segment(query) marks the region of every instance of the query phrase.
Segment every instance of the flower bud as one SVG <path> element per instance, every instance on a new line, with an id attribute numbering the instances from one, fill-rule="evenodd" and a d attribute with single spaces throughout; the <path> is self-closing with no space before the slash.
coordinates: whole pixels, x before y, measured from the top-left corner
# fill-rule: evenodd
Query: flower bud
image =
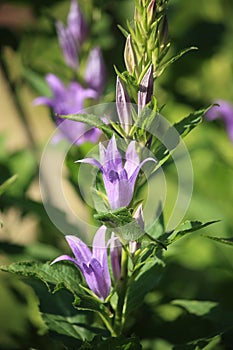
<path id="1" fill-rule="evenodd" d="M 110 241 L 110 255 L 112 268 L 113 276 L 116 283 L 120 278 L 121 274 L 121 262 L 122 250 L 122 246 L 119 240 L 115 235 L 113 232 Z"/>
<path id="2" fill-rule="evenodd" d="M 132 124 L 131 114 L 130 107 L 130 98 L 124 86 L 121 81 L 121 80 L 117 75 L 116 90 L 116 105 L 119 118 L 120 122 L 127 134 L 128 134 Z"/>
<path id="3" fill-rule="evenodd" d="M 138 112 L 139 114 L 146 105 L 146 104 L 150 102 L 153 94 L 153 65 L 151 64 L 148 69 L 141 81 L 140 86 L 139 84 L 138 99 Z"/>
<path id="4" fill-rule="evenodd" d="M 126 43 L 124 53 L 124 58 L 127 70 L 132 75 L 135 70 L 136 66 L 136 59 L 135 52 L 134 52 L 132 40 L 131 35 L 128 35 L 127 40 L 126 38 Z"/>
<path id="5" fill-rule="evenodd" d="M 144 230 L 144 220 L 142 208 L 142 204 L 140 204 L 137 209 L 135 213 L 134 212 L 134 217 L 139 226 Z M 129 250 L 131 254 L 133 254 L 139 249 L 141 245 L 140 242 L 134 241 L 130 241 L 129 244 Z"/>
<path id="6" fill-rule="evenodd" d="M 156 0 L 151 0 L 147 8 L 147 23 L 149 27 L 152 24 L 154 15 L 156 8 Z"/>
<path id="7" fill-rule="evenodd" d="M 168 43 L 168 23 L 167 16 L 165 15 L 160 23 L 159 30 L 159 37 L 160 49 L 163 49 Z"/>
<path id="8" fill-rule="evenodd" d="M 103 59 L 102 53 L 100 49 L 101 48 L 95 47 L 97 48 L 92 49 L 89 55 L 86 68 L 85 76 L 85 80 L 88 85 L 89 88 L 94 89 L 100 96 L 102 93 L 105 85 L 106 77 L 106 70 Z"/>

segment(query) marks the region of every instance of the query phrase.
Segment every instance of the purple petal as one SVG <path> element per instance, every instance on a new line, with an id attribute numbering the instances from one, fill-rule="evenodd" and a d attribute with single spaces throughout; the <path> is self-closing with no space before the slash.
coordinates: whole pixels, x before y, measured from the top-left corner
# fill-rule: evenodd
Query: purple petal
<path id="1" fill-rule="evenodd" d="M 97 260 L 93 258 L 92 260 L 91 260 L 89 265 L 85 264 L 83 264 L 83 273 L 87 283 L 90 289 L 100 298 L 104 300 L 109 294 L 110 293 L 111 283 L 110 278 L 106 280 L 105 277 L 105 272 L 103 268 Z"/>
<path id="2" fill-rule="evenodd" d="M 62 82 L 56 75 L 52 74 L 47 74 L 46 76 L 46 80 L 53 93 L 54 97 L 57 98 L 63 97 L 65 92 L 66 92 L 66 88 Z"/>
<path id="3" fill-rule="evenodd" d="M 63 255 L 61 256 L 60 256 L 52 261 L 50 265 L 54 265 L 52 264 L 56 263 L 60 261 L 64 261 L 65 260 L 70 261 L 79 267 L 79 265 L 78 265 L 76 260 L 73 258 L 67 255 Z"/>
<path id="4" fill-rule="evenodd" d="M 117 236 L 116 237 L 114 233 L 112 233 L 110 241 L 110 253 L 112 269 L 113 274 L 115 282 L 116 282 L 120 279 L 121 273 L 121 260 L 122 250 L 122 246 Z"/>
<path id="5" fill-rule="evenodd" d="M 99 143 L 99 149 L 100 163 L 103 164 L 104 164 L 106 157 L 106 149 L 102 143 Z"/>
<path id="6" fill-rule="evenodd" d="M 96 159 L 92 158 L 85 158 L 81 160 L 78 160 L 74 163 L 83 163 L 90 164 L 94 166 L 95 166 L 101 170 L 102 170 L 102 166 Z"/>
<path id="7" fill-rule="evenodd" d="M 106 228 L 103 224 L 97 231 L 94 237 L 92 245 L 93 249 L 92 248 L 93 254 L 93 258 L 94 258 L 99 262 L 103 269 L 103 274 L 104 278 L 107 282 L 107 284 L 111 284 L 109 270 L 108 266 L 107 249 L 105 241 Z"/>
<path id="8" fill-rule="evenodd" d="M 103 166 L 106 172 L 108 172 L 113 169 L 113 170 L 118 171 L 122 170 L 122 158 L 120 153 L 117 148 L 116 139 L 115 141 L 115 136 L 113 135 L 108 144 L 106 151 L 105 164 L 103 164 Z"/>
<path id="9" fill-rule="evenodd" d="M 77 0 L 71 0 L 71 4 L 69 14 L 68 13 L 67 26 L 72 36 L 76 43 L 77 47 L 81 45 L 85 39 L 87 35 L 87 27 L 86 22 L 84 18 L 77 2 Z"/>
<path id="10" fill-rule="evenodd" d="M 78 65 L 77 45 L 69 29 L 70 28 L 65 28 L 61 22 L 57 20 L 56 25 L 56 27 L 58 38 L 59 43 L 62 50 L 65 61 L 68 66 L 74 69 L 77 69 Z"/>
<path id="11" fill-rule="evenodd" d="M 126 153 L 126 161 L 124 167 L 128 175 L 128 178 L 130 178 L 139 164 L 139 157 L 136 151 L 136 142 L 132 140 L 128 146 Z"/>
<path id="12" fill-rule="evenodd" d="M 106 77 L 106 71 L 104 63 L 102 54 L 100 48 L 96 47 L 97 48 L 92 49 L 89 55 L 86 68 L 85 76 L 85 80 L 89 87 L 97 91 L 99 96 L 102 94 L 105 85 Z"/>
<path id="13" fill-rule="evenodd" d="M 41 96 L 36 98 L 33 100 L 33 105 L 39 105 L 43 104 L 49 106 L 51 108 L 55 107 L 54 106 L 54 102 L 53 99 L 45 96 Z"/>
<path id="14" fill-rule="evenodd" d="M 134 171 L 129 180 L 129 181 L 134 188 L 134 185 L 139 172 L 141 168 L 145 163 L 149 161 L 153 161 L 153 162 L 157 163 L 157 162 L 154 158 L 150 157 L 148 158 L 147 158 L 140 163 L 139 165 Z"/>
<path id="15" fill-rule="evenodd" d="M 126 206 L 130 203 L 133 195 L 133 187 L 131 183 L 127 180 L 120 180 L 116 181 L 113 183 L 110 182 L 108 178 L 106 178 L 105 174 L 103 174 L 103 178 L 106 191 L 111 209 L 115 209 Z"/>
<path id="16" fill-rule="evenodd" d="M 150 102 L 153 94 L 153 65 L 151 64 L 148 69 L 143 78 L 139 86 L 138 99 L 138 112 L 140 115 L 141 110 L 146 106 L 146 104 Z"/>
<path id="17" fill-rule="evenodd" d="M 132 124 L 132 121 L 130 107 L 130 99 L 128 94 L 126 90 L 119 77 L 117 75 L 116 90 L 116 105 L 119 118 L 120 122 L 127 133 L 129 133 L 130 128 Z"/>
<path id="18" fill-rule="evenodd" d="M 65 236 L 65 237 L 74 255 L 76 260 L 79 265 L 84 263 L 88 263 L 91 259 L 92 258 L 92 254 L 88 246 L 81 240 L 77 237 L 72 235 Z"/>

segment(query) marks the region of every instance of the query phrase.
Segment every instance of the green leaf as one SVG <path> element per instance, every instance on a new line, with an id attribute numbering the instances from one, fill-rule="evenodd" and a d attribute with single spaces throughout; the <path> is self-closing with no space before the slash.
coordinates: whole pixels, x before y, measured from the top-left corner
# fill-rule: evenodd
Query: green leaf
<path id="1" fill-rule="evenodd" d="M 173 126 L 178 132 L 182 137 L 186 136 L 189 132 L 202 122 L 202 118 L 203 116 L 211 106 L 209 106 L 206 108 L 201 109 L 189 114 L 189 115 L 180 121 L 174 124 Z"/>
<path id="2" fill-rule="evenodd" d="M 77 293 L 81 291 L 79 284 L 81 281 L 79 270 L 73 265 L 65 262 L 61 263 L 55 264 L 51 266 L 50 263 L 46 263 L 26 261 L 27 262 L 22 262 L 14 263 L 10 265 L 6 266 L 1 266 L 0 268 L 2 271 L 9 272 L 25 277 L 31 277 L 36 278 L 42 281 L 47 287 L 51 291 L 53 290 L 56 291 L 62 288 L 65 288 L 73 294 Z M 52 290 L 50 284 L 51 285 L 54 285 Z"/>
<path id="3" fill-rule="evenodd" d="M 125 37 L 126 39 L 128 37 L 129 33 L 128 31 L 124 29 L 121 25 L 117 25 L 117 26 L 122 33 Z"/>
<path id="4" fill-rule="evenodd" d="M 138 338 L 134 337 L 127 338 L 123 336 L 119 337 L 114 337 L 107 339 L 102 339 L 101 337 L 97 336 L 91 341 L 93 342 L 86 342 L 78 349 L 81 350 L 121 350 L 142 350 L 142 347 Z"/>
<path id="5" fill-rule="evenodd" d="M 113 134 L 113 131 L 110 126 L 106 125 L 99 117 L 93 114 L 71 114 L 67 115 L 57 115 L 62 118 L 71 120 L 84 123 L 90 126 L 95 127 L 103 131 L 105 135 L 109 138 L 111 138 Z"/>
<path id="6" fill-rule="evenodd" d="M 218 242 L 224 244 L 228 245 L 233 246 L 233 238 L 224 238 L 209 236 L 203 236 L 205 237 Z"/>
<path id="7" fill-rule="evenodd" d="M 154 288 L 158 283 L 161 277 L 163 271 L 164 263 L 155 256 L 154 257 L 147 259 L 145 263 L 141 269 L 140 272 L 132 283 L 130 283 L 127 293 L 126 306 L 126 317 L 134 310 L 139 307 L 142 303 L 146 294 Z"/>
<path id="8" fill-rule="evenodd" d="M 206 301 L 188 300 L 177 299 L 170 302 L 174 305 L 180 306 L 190 313 L 197 316 L 204 316 L 209 313 L 212 309 L 217 307 L 218 305 L 218 303 L 210 301 Z"/>
<path id="9" fill-rule="evenodd" d="M 167 68 L 173 63 L 177 61 L 179 59 L 185 54 L 190 51 L 199 49 L 196 47 L 191 47 L 183 50 L 176 55 L 171 58 L 162 64 L 159 68 L 157 72 L 155 72 L 156 76 L 157 77 L 161 75 L 164 71 Z"/>
<path id="10" fill-rule="evenodd" d="M 130 212 L 126 207 L 121 207 L 123 208 L 117 209 L 112 211 L 99 213 L 94 215 L 95 219 L 106 225 L 106 227 L 114 229 L 115 233 L 118 233 L 122 238 L 122 239 L 127 241 L 136 240 L 140 238 L 145 233 L 143 229 L 139 226 L 135 219 L 132 216 Z"/>
<path id="11" fill-rule="evenodd" d="M 215 221 L 211 221 L 204 223 L 203 223 L 199 221 L 187 221 L 183 223 L 173 232 L 172 233 L 170 238 L 168 242 L 168 244 L 170 244 L 185 236 L 187 234 L 201 229 L 215 223 L 219 222 L 219 220 L 213 220 Z"/>
<path id="12" fill-rule="evenodd" d="M 0 195 L 1 195 L 6 191 L 7 191 L 10 186 L 15 182 L 18 176 L 17 174 L 15 175 L 14 175 L 8 179 L 3 183 L 0 186 Z"/>

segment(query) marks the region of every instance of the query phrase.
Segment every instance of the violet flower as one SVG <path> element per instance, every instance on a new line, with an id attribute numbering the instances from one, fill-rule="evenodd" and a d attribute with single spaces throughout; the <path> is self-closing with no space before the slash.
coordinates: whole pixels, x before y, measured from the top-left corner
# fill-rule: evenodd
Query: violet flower
<path id="1" fill-rule="evenodd" d="M 80 112 L 83 108 L 84 100 L 87 98 L 97 99 L 98 95 L 96 91 L 92 89 L 86 89 L 82 87 L 83 86 L 76 82 L 71 82 L 66 88 L 59 78 L 52 74 L 48 74 L 46 77 L 46 80 L 49 86 L 53 93 L 53 97 L 42 96 L 35 99 L 34 102 L 35 105 L 43 104 L 47 105 L 52 108 L 53 112 L 61 115 L 74 114 Z M 58 125 L 61 132 L 67 139 L 73 143 L 78 144 L 88 141 L 95 143 L 98 139 L 101 133 L 99 129 L 93 128 L 88 130 L 85 124 L 83 123 L 61 118 L 55 115 L 54 118 L 57 125 Z"/>
<path id="2" fill-rule="evenodd" d="M 125 156 L 127 158 L 123 167 L 122 158 L 120 153 L 117 148 L 115 137 L 114 134 L 106 149 L 103 144 L 99 143 L 100 158 L 100 162 L 93 158 L 88 158 L 76 161 L 91 164 L 99 168 L 103 176 L 103 180 L 108 199 L 111 209 L 115 209 L 129 205 L 132 199 L 133 195 L 135 182 L 139 172 L 144 163 L 148 161 L 152 161 L 157 162 L 152 158 L 147 158 L 141 162 L 139 161 L 139 157 L 136 151 L 135 146 L 135 141 L 131 141 L 127 148 Z"/>
<path id="3" fill-rule="evenodd" d="M 233 105 L 228 102 L 224 100 L 216 100 L 214 103 L 218 104 L 220 106 L 214 106 L 209 109 L 206 113 L 205 115 L 206 119 L 210 120 L 219 119 L 217 118 L 222 119 L 226 127 L 227 133 L 232 143 L 233 141 Z"/>
<path id="4" fill-rule="evenodd" d="M 51 264 L 66 260 L 70 261 L 76 265 L 82 273 L 89 287 L 101 300 L 105 300 L 110 293 L 111 283 L 110 275 L 108 266 L 107 251 L 107 247 L 105 241 L 106 228 L 103 224 L 97 231 L 94 237 L 92 247 L 92 252 L 86 244 L 81 240 L 75 236 L 71 235 L 65 236 L 68 243 L 75 257 L 72 257 L 67 255 L 63 255 L 53 260 Z"/>
<path id="5" fill-rule="evenodd" d="M 95 47 L 90 51 L 89 56 L 87 62 L 85 74 L 85 80 L 87 84 L 89 87 L 97 92 L 99 96 L 103 93 L 104 88 L 106 80 L 106 70 L 105 65 L 103 59 L 102 53 L 99 47 Z"/>
<path id="6" fill-rule="evenodd" d="M 58 40 L 64 56 L 65 62 L 66 60 L 67 65 L 74 69 L 78 68 L 78 50 L 81 45 L 85 39 L 87 35 L 87 26 L 83 16 L 76 0 L 71 0 L 70 10 L 68 15 L 66 28 L 61 21 L 56 21 L 56 27 L 58 36 Z"/>

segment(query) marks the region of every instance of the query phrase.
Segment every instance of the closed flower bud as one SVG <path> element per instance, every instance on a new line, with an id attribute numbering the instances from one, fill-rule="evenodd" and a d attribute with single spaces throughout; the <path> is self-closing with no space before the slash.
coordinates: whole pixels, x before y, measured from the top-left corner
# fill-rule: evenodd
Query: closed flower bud
<path id="1" fill-rule="evenodd" d="M 147 23 L 149 27 L 152 24 L 154 16 L 155 10 L 156 12 L 156 0 L 151 0 L 147 8 Z"/>
<path id="2" fill-rule="evenodd" d="M 141 111 L 146 105 L 146 104 L 150 102 L 153 94 L 153 65 L 151 64 L 148 69 L 141 81 L 139 88 L 138 97 L 138 109 L 139 115 Z"/>
<path id="3" fill-rule="evenodd" d="M 124 53 L 124 58 L 127 70 L 132 75 L 136 68 L 136 59 L 135 52 L 134 52 L 132 40 L 131 35 L 128 35 L 127 40 L 126 38 L 126 43 Z"/>

